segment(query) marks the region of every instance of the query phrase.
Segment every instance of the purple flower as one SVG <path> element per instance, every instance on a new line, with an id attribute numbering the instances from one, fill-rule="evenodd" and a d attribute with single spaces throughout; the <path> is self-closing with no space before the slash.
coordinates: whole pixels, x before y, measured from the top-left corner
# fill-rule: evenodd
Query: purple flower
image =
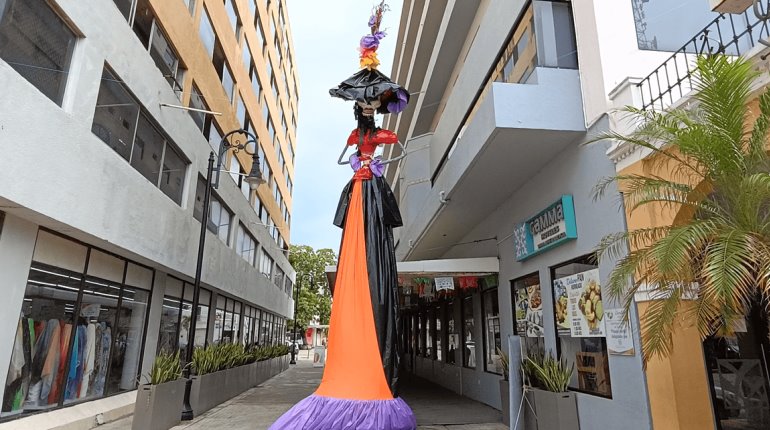
<path id="1" fill-rule="evenodd" d="M 367 35 L 361 38 L 360 47 L 365 50 L 368 49 L 375 49 L 379 46 L 380 40 L 376 35 Z"/>
<path id="2" fill-rule="evenodd" d="M 395 100 L 389 103 L 388 104 L 387 108 L 390 113 L 398 113 L 402 111 L 406 108 L 408 101 L 408 93 L 403 89 L 399 89 L 397 92 L 397 96 Z"/>
<path id="3" fill-rule="evenodd" d="M 370 27 L 374 26 L 376 23 L 377 17 L 374 15 L 372 15 L 369 20 L 368 25 Z"/>

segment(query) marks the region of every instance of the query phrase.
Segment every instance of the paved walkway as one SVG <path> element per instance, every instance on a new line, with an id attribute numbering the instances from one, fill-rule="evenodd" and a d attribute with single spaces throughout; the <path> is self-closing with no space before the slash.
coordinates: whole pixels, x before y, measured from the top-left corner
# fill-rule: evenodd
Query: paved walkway
<path id="1" fill-rule="evenodd" d="M 314 391 L 320 382 L 322 369 L 312 367 L 312 363 L 303 356 L 296 366 L 268 381 L 213 409 L 191 421 L 177 426 L 172 430 L 203 430 L 216 429 L 239 430 L 267 430 L 272 423 L 293 405 Z M 501 423 L 500 412 L 483 404 L 467 399 L 419 379 L 405 380 L 402 396 L 415 412 L 420 430 L 507 430 Z M 100 430 L 131 430 L 131 418 L 130 417 L 96 428 Z"/>

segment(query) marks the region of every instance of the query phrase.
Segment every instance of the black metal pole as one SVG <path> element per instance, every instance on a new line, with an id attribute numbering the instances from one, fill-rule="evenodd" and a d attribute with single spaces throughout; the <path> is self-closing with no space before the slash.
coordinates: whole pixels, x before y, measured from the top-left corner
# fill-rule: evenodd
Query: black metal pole
<path id="1" fill-rule="evenodd" d="M 291 357 L 290 364 L 296 364 L 296 356 L 298 352 L 298 344 L 296 350 L 295 347 L 297 335 L 297 328 L 298 324 L 297 319 L 297 311 L 299 295 L 301 288 L 302 282 L 302 278 L 300 278 L 300 282 L 297 283 L 295 290 L 294 316 L 294 321 L 293 336 L 291 344 Z"/>
<path id="2" fill-rule="evenodd" d="M 206 234 L 211 196 L 211 181 L 214 168 L 215 156 L 214 152 L 211 152 L 208 162 L 208 166 L 201 219 L 201 226 L 194 284 L 191 318 L 186 351 L 186 362 L 185 373 L 186 381 L 184 397 L 184 407 L 181 418 L 184 421 L 192 420 L 194 416 L 194 412 L 191 407 L 190 398 L 192 381 L 191 374 L 191 365 L 195 343 L 196 322 L 198 317 L 199 296 Z"/>

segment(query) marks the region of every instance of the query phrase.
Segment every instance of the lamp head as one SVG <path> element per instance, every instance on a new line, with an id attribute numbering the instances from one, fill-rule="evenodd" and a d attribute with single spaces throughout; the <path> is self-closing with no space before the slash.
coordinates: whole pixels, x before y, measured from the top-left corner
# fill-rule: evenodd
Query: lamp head
<path id="1" fill-rule="evenodd" d="M 259 167 L 259 159 L 258 155 L 254 154 L 253 159 L 251 170 L 247 176 L 246 175 L 245 181 L 249 184 L 251 189 L 254 190 L 258 188 L 262 184 L 266 182 Z"/>

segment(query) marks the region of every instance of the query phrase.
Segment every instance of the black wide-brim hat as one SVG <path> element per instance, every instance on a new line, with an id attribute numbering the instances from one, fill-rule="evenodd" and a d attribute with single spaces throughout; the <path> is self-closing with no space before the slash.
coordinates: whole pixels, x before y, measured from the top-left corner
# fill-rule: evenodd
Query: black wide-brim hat
<path id="1" fill-rule="evenodd" d="M 333 97 L 337 97 L 346 100 L 368 103 L 374 100 L 380 99 L 381 105 L 377 112 L 383 114 L 401 112 L 406 106 L 409 100 L 409 94 L 406 90 L 382 73 L 375 69 L 364 68 L 334 88 L 330 89 L 329 93 Z"/>

